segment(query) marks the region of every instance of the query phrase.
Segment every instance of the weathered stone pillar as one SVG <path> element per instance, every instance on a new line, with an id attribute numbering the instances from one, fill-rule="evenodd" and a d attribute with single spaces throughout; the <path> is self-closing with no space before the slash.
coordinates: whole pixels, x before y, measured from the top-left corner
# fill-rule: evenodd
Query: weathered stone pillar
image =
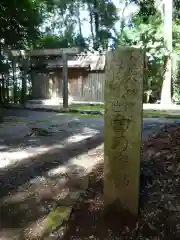
<path id="1" fill-rule="evenodd" d="M 144 55 L 141 49 L 130 47 L 119 49 L 107 54 L 106 61 L 106 71 L 105 94 L 105 138 L 104 142 L 105 160 L 104 172 L 105 176 L 104 185 L 104 194 L 105 206 L 115 203 L 128 210 L 134 214 L 138 214 L 139 196 L 140 173 L 141 137 L 142 105 L 143 91 L 143 79 L 144 59 Z"/>

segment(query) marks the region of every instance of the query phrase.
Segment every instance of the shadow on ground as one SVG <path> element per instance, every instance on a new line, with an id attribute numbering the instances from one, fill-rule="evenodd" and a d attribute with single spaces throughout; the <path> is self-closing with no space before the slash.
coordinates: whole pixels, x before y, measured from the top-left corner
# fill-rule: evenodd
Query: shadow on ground
<path id="1" fill-rule="evenodd" d="M 68 161 L 77 156 L 81 154 L 85 153 L 101 144 L 103 142 L 103 138 L 102 134 L 98 134 L 88 139 L 84 140 L 77 143 L 70 144 L 63 148 L 56 148 L 47 152 L 34 157 L 30 157 L 14 165 L 0 170 L 0 197 L 2 197 L 10 191 L 15 190 L 19 186 L 25 183 L 31 179 L 37 176 L 41 176 L 50 170 L 59 166 L 63 165 L 68 164 Z"/>
<path id="2" fill-rule="evenodd" d="M 30 231 L 33 229 L 39 231 L 46 215 L 59 205 L 59 196 L 65 193 L 64 191 L 69 192 L 75 188 L 73 179 L 65 179 L 62 171 L 70 171 L 85 172 L 87 167 L 94 164 L 96 160 L 88 156 L 89 152 L 103 143 L 103 133 L 100 131 L 96 131 L 96 134 L 90 135 L 88 138 L 88 133 L 83 131 L 86 126 L 77 124 L 77 128 L 73 126 L 73 131 L 68 131 L 63 134 L 59 132 L 52 136 L 29 138 L 7 139 L 0 145 L 1 154 L 4 152 L 14 152 L 17 148 L 26 149 L 33 145 L 33 141 L 36 142 L 34 147 L 43 147 L 48 149 L 44 152 L 35 152 L 33 156 L 29 156 L 5 167 L 1 167 L 0 172 L 0 226 L 0 237 L 18 237 L 12 239 L 33 239 L 33 235 Z M 76 133 L 86 136 L 77 142 L 71 142 L 61 143 Z M 69 125 L 69 130 L 71 129 L 70 123 Z M 34 239 L 37 239 L 36 235 Z"/>
<path id="3" fill-rule="evenodd" d="M 77 204 L 71 217 L 67 223 L 68 229 L 62 240 L 79 239 L 94 239 L 101 240 L 118 239 L 137 240 L 141 239 L 178 240 L 180 239 L 180 197 L 179 193 L 180 185 L 180 134 L 180 126 L 174 126 L 161 132 L 147 141 L 144 142 L 142 148 L 143 152 L 141 173 L 147 170 L 151 172 L 153 180 L 151 183 L 144 186 L 149 191 L 146 191 L 146 198 L 141 199 L 140 212 L 138 219 L 127 212 L 118 212 L 118 208 L 111 208 L 111 214 L 105 215 L 104 209 L 103 190 L 103 183 L 104 179 L 103 172 L 103 163 L 92 173 L 94 179 L 90 185 L 87 195 L 80 204 Z"/>
<path id="4" fill-rule="evenodd" d="M 38 239 L 37 236 L 41 235 L 40 230 L 46 215 L 59 205 L 59 196 L 75 188 L 73 179 L 67 181 L 61 173 L 64 171 L 72 171 L 76 170 L 85 172 L 86 168 L 96 163 L 96 155 L 89 156 L 90 151 L 97 148 L 103 141 L 103 125 L 98 125 L 95 119 L 88 122 L 88 118 L 81 124 L 74 118 L 70 123 L 66 118 L 62 120 L 67 123 L 52 136 L 28 138 L 24 138 L 24 133 L 19 137 L 14 138 L 10 140 L 6 138 L 0 145 L 1 157 L 4 152 L 12 152 L 18 160 L 19 157 L 17 149 L 23 150 L 31 148 L 32 155 L 28 155 L 20 160 L 10 164 L 3 168 L 1 163 L 0 174 L 0 238 L 7 236 L 11 239 L 23 240 L 26 239 Z M 94 220 L 99 222 L 100 229 L 105 226 L 102 220 L 103 186 L 102 178 L 94 184 L 100 190 L 88 193 L 91 194 L 89 199 L 81 205 L 81 209 L 76 208 L 76 224 L 69 222 L 71 230 L 70 234 L 76 230 L 75 236 L 78 236 L 77 231 L 89 237 L 95 233 L 97 229 Z M 79 134 L 83 137 L 78 142 L 66 141 L 73 136 Z M 104 232 L 102 228 L 99 232 L 101 239 L 105 239 Z M 66 240 L 70 239 L 67 232 Z M 19 125 L 19 131 L 21 131 L 21 122 Z M 18 112 L 25 118 L 24 113 Z M 90 230 L 87 224 L 92 225 Z M 55 118 L 57 114 L 53 114 L 52 117 Z M 113 227 L 115 219 L 111 222 Z M 48 112 L 43 117 L 49 116 Z M 38 116 L 38 119 L 41 120 L 42 116 Z M 93 184 L 92 188 L 96 188 Z M 37 235 L 33 235 L 36 231 Z M 92 135 L 91 130 L 94 130 Z M 42 151 L 42 148 L 47 149 Z M 55 120 L 58 121 L 59 117 Z M 27 130 L 24 128 L 24 132 Z M 49 172 L 55 172 L 52 174 Z M 84 233 L 81 231 L 87 231 Z"/>

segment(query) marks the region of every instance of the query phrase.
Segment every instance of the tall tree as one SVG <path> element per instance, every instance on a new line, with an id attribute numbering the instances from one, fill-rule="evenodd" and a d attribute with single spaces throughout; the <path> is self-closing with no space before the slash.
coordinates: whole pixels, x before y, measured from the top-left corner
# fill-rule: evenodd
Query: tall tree
<path id="1" fill-rule="evenodd" d="M 164 60 L 164 65 L 163 78 L 160 99 L 161 97 L 161 104 L 166 106 L 171 104 L 171 98 L 172 80 L 171 65 L 172 48 L 173 40 L 172 42 L 173 20 L 173 15 L 177 17 L 178 15 L 178 11 L 173 11 L 173 7 L 172 9 L 173 4 L 172 0 L 140 0 L 134 0 L 132 1 L 139 5 L 140 9 L 138 15 L 143 23 L 144 24 L 149 24 L 152 16 L 160 16 L 162 24 L 158 26 L 161 27 L 163 31 L 162 32 L 162 37 L 164 41 L 164 45 L 165 49 L 163 58 Z M 179 6 L 179 2 L 180 1 L 176 0 L 175 3 L 176 10 L 178 10 Z"/>
<path id="2" fill-rule="evenodd" d="M 35 41 L 39 34 L 39 27 L 42 21 L 42 13 L 41 11 L 43 6 L 46 6 L 48 2 L 39 0 L 33 1 L 35 0 L 23 0 L 19 1 L 1 0 L 0 5 L 0 26 L 1 30 L 0 35 L 0 72 L 2 76 L 4 76 L 4 69 L 6 66 L 7 61 L 4 61 L 5 57 L 4 53 L 6 53 L 8 49 L 17 48 L 28 48 L 32 47 Z M 1 77 L 1 89 L 4 88 L 4 77 Z M 0 105 L 2 105 L 2 95 L 0 101 Z M 0 110 L 0 115 L 2 112 Z"/>
<path id="3" fill-rule="evenodd" d="M 26 47 L 31 45 L 32 43 L 36 38 L 39 32 L 39 26 L 42 21 L 41 15 L 40 12 L 41 3 L 38 1 L 28 0 L 14 1 L 6 0 L 2 0 L 0 4 L 0 25 L 1 29 L 0 38 L 4 40 L 4 44 L 8 46 L 15 47 L 22 46 Z"/>
<path id="4" fill-rule="evenodd" d="M 83 0 L 83 3 L 87 5 L 87 8 L 89 13 L 90 25 L 93 48 L 96 49 L 100 48 L 107 49 L 109 44 L 109 40 L 114 40 L 116 35 L 115 26 L 115 24 L 118 20 L 117 10 L 116 7 L 112 1 L 110 0 L 104 1 L 106 0 Z"/>
<path id="5" fill-rule="evenodd" d="M 171 93 L 172 81 L 171 83 L 172 77 L 172 28 L 173 26 L 172 21 L 173 23 L 172 17 L 173 19 L 173 14 L 172 7 L 173 9 L 173 4 L 172 0 L 163 0 L 162 5 L 163 10 L 162 11 L 163 15 L 162 13 L 163 20 L 162 18 L 163 24 L 163 34 L 165 46 L 167 50 L 167 54 L 165 55 L 164 66 L 163 82 L 161 94 L 161 104 L 167 107 L 169 105 L 171 105 Z"/>
<path id="6" fill-rule="evenodd" d="M 69 1 L 63 0 L 62 1 L 56 2 L 55 3 L 51 11 L 47 14 L 46 15 L 44 23 L 44 27 L 42 31 L 42 39 L 37 43 L 38 47 L 43 47 L 43 48 L 47 47 L 56 48 L 71 47 L 75 46 L 83 48 L 86 48 L 86 40 L 83 36 L 82 31 L 82 24 L 80 16 L 80 11 L 83 6 L 81 1 L 79 0 L 74 1 L 68 0 Z M 76 31 L 77 27 L 78 25 L 78 32 Z"/>

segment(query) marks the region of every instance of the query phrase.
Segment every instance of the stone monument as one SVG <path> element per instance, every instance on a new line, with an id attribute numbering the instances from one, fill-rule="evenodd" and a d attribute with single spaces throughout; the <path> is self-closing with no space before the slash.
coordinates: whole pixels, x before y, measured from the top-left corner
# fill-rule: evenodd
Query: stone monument
<path id="1" fill-rule="evenodd" d="M 104 155 L 105 160 L 104 172 L 105 176 L 104 185 L 104 194 L 105 206 L 111 205 L 115 202 L 125 209 L 134 214 L 138 214 L 139 204 L 140 165 L 141 151 L 141 131 L 142 113 L 143 105 L 142 101 L 143 95 L 143 82 L 144 60 L 144 55 L 142 50 L 132 47 L 124 47 L 108 53 L 106 59 L 106 71 L 105 94 L 105 114 L 104 118 L 105 124 Z"/>

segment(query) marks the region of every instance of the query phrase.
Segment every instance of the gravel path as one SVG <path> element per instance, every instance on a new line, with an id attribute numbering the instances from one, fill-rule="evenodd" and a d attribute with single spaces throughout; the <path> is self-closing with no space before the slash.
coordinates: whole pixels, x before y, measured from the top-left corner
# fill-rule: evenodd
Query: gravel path
<path id="1" fill-rule="evenodd" d="M 23 137 L 25 133 L 27 133 L 29 126 L 34 124 L 42 127 L 46 127 L 54 125 L 64 125 L 66 129 L 68 122 L 74 123 L 74 129 L 71 125 L 71 131 L 77 131 L 77 123 L 83 127 L 88 127 L 94 129 L 103 133 L 104 122 L 103 118 L 93 118 L 79 117 L 71 115 L 67 115 L 58 113 L 48 112 L 42 112 L 23 110 L 16 110 L 10 109 L 12 110 L 5 110 L 5 114 L 6 118 L 9 122 L 0 128 L 0 139 L 3 139 Z M 143 137 L 152 133 L 155 129 L 160 127 L 163 124 L 171 124 L 175 122 L 180 122 L 180 118 L 179 120 L 172 119 L 144 118 L 143 123 Z"/>
<path id="2" fill-rule="evenodd" d="M 6 110 L 5 114 L 6 116 L 6 120 L 4 124 L 0 124 L 0 169 L 11 165 L 26 159 L 47 153 L 49 151 L 58 154 L 60 148 L 65 150 L 71 144 L 82 144 L 84 147 L 85 142 L 91 138 L 98 139 L 99 143 L 103 143 L 104 127 L 104 122 L 103 118 L 87 118 L 47 112 L 43 112 L 16 110 Z M 170 119 L 165 119 L 147 118 L 143 120 L 143 126 L 142 137 L 146 138 L 154 132 L 159 130 L 164 124 L 172 124 L 176 122 L 180 122 L 180 120 Z M 43 136 L 25 137 L 30 131 L 32 127 L 35 128 L 42 128 L 47 129 L 51 136 Z"/>

